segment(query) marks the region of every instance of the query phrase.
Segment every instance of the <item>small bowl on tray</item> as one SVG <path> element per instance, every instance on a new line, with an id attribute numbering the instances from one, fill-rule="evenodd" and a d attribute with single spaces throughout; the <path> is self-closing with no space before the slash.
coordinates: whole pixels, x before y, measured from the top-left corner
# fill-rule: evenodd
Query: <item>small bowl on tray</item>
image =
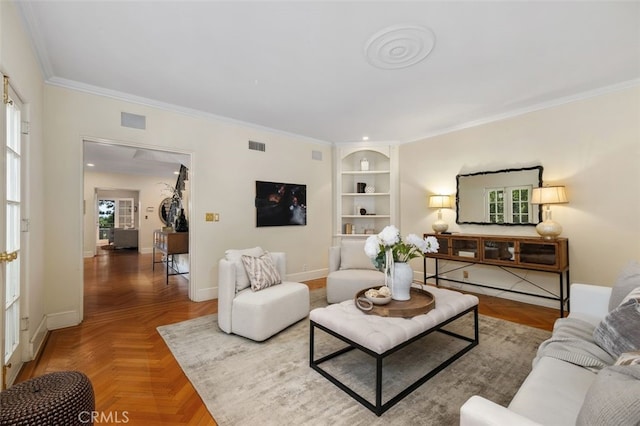
<path id="1" fill-rule="evenodd" d="M 378 289 L 370 289 L 365 292 L 365 298 L 375 305 L 385 305 L 390 302 L 392 298 L 390 292 L 382 290 L 383 286 Z"/>

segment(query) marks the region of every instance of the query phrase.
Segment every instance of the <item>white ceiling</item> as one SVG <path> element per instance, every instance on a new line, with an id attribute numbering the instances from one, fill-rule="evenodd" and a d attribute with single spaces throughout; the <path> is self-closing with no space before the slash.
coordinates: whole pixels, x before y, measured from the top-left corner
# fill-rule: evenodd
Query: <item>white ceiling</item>
<path id="1" fill-rule="evenodd" d="M 168 179 L 170 181 L 177 180 L 177 173 L 180 169 L 180 165 L 190 166 L 190 159 L 188 155 L 149 149 L 141 149 L 122 145 L 85 141 L 83 151 L 84 170 L 89 172 L 119 174 L 129 174 L 151 176 Z"/>
<path id="2" fill-rule="evenodd" d="M 332 143 L 356 141 L 367 135 L 371 140 L 406 142 L 458 128 L 640 83 L 640 3 L 636 1 L 492 1 L 333 1 L 256 1 L 21 1 L 17 2 L 36 46 L 47 82 L 194 113 L 224 117 Z M 435 40 L 431 54 L 411 66 L 383 70 L 371 64 L 381 55 L 390 61 L 412 60 L 415 49 L 431 46 L 430 32 Z M 364 51 L 369 42 L 371 58 Z"/>

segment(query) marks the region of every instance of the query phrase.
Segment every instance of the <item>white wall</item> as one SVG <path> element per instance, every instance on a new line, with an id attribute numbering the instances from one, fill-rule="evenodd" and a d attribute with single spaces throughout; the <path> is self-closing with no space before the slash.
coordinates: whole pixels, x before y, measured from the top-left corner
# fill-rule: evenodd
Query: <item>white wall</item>
<path id="1" fill-rule="evenodd" d="M 44 241 L 45 218 L 52 219 L 44 204 L 43 169 L 43 78 L 28 37 L 23 29 L 22 22 L 13 2 L 0 0 L 0 72 L 10 77 L 10 84 L 15 89 L 23 103 L 22 119 L 30 122 L 30 131 L 23 148 L 23 186 L 26 197 L 22 201 L 22 217 L 29 220 L 29 232 L 22 234 L 21 267 L 26 286 L 26 292 L 23 296 L 22 315 L 30 317 L 29 328 L 26 333 L 26 341 L 24 359 L 31 359 L 38 346 L 42 343 L 44 335 L 44 290 L 47 278 L 44 269 Z M 0 327 L 4 327 L 0 318 Z M 4 183 L 4 175 L 0 181 Z"/>
<path id="2" fill-rule="evenodd" d="M 65 219 L 47 228 L 44 243 L 47 255 L 46 271 L 51 280 L 46 292 L 47 312 L 59 314 L 60 323 L 69 325 L 80 320 L 82 303 L 82 226 L 83 220 L 82 141 L 106 139 L 145 148 L 161 149 L 192 154 L 189 181 L 191 186 L 190 201 L 190 248 L 192 297 L 196 300 L 203 300 L 217 296 L 217 263 L 226 249 L 262 245 L 266 250 L 286 252 L 288 257 L 287 274 L 300 280 L 321 276 L 326 272 L 327 251 L 331 238 L 331 145 L 244 125 L 208 118 L 199 118 L 54 86 L 45 86 L 47 116 L 45 154 L 50 159 L 45 166 L 46 203 L 59 206 L 57 214 Z M 255 180 L 277 181 L 306 184 L 309 210 L 307 226 L 255 228 Z M 120 115 L 122 111 L 146 116 L 147 130 L 120 127 Z M 248 151 L 248 139 L 266 143 L 266 152 Z M 206 212 L 220 213 L 220 222 L 204 222 Z M 312 150 L 321 151 L 323 161 L 312 160 Z"/>
<path id="3" fill-rule="evenodd" d="M 534 112 L 497 122 L 466 129 L 400 146 L 401 218 L 402 232 L 431 232 L 431 225 L 436 219 L 436 211 L 427 208 L 426 193 L 456 194 L 456 174 L 542 164 L 544 184 L 566 184 L 570 204 L 552 206 L 553 218 L 564 227 L 562 236 L 569 238 L 571 281 L 611 286 L 621 268 L 631 259 L 640 260 L 640 130 L 640 88 L 635 87 Z M 537 235 L 533 227 L 515 227 L 455 225 L 455 210 L 445 210 L 442 215 L 449 224 L 449 231 L 490 234 Z M 414 267 L 422 270 L 421 262 Z M 427 267 L 433 273 L 433 264 Z"/>

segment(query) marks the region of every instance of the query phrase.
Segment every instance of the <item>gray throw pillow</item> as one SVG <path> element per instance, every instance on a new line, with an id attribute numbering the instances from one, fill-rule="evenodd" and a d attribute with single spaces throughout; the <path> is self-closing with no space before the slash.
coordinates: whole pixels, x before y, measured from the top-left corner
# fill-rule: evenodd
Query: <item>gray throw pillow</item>
<path id="1" fill-rule="evenodd" d="M 619 306 L 624 298 L 634 289 L 640 286 L 640 264 L 636 261 L 630 261 L 620 273 L 613 287 L 608 307 L 610 311 Z"/>
<path id="2" fill-rule="evenodd" d="M 343 240 L 341 243 L 341 255 L 340 268 L 341 270 L 350 269 L 366 269 L 375 270 L 375 266 L 373 265 L 372 261 L 366 254 L 364 250 L 365 240 Z"/>
<path id="3" fill-rule="evenodd" d="M 636 426 L 640 425 L 640 365 L 627 365 L 623 366 L 612 366 L 602 369 L 598 374 L 587 392 L 576 421 L 576 426 L 591 426 L 614 425 Z"/>
<path id="4" fill-rule="evenodd" d="M 596 343 L 615 358 L 619 357 L 622 353 L 640 350 L 640 300 L 631 298 L 610 312 L 599 324 L 595 329 L 593 333 L 593 338 Z"/>

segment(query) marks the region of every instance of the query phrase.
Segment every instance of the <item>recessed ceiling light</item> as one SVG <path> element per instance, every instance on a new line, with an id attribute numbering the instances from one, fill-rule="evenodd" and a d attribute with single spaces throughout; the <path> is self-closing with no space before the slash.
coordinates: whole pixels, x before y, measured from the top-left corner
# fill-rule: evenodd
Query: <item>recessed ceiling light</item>
<path id="1" fill-rule="evenodd" d="M 367 136 L 363 136 L 362 139 L 364 141 L 368 141 L 369 139 L 369 137 Z"/>
<path id="2" fill-rule="evenodd" d="M 86 166 L 90 167 L 94 167 L 95 165 L 92 163 L 87 163 Z"/>
<path id="3" fill-rule="evenodd" d="M 178 175 L 181 173 L 178 171 L 174 171 L 173 173 L 174 175 Z"/>

